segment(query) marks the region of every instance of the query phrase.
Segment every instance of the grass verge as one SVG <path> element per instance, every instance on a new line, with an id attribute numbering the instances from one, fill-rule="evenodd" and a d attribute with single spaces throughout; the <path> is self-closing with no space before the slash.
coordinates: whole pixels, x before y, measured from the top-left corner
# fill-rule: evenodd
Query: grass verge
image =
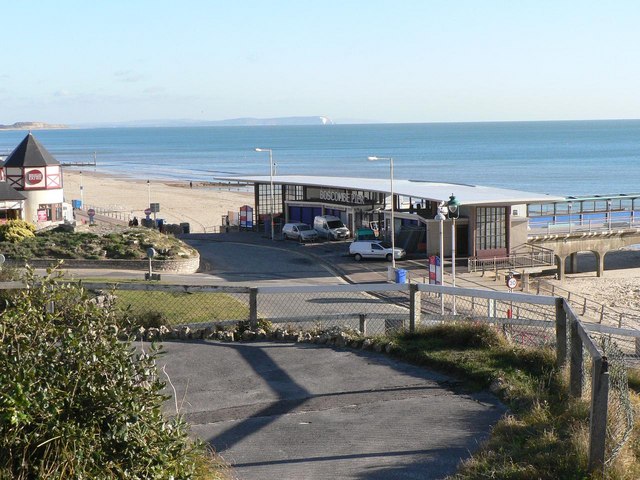
<path id="1" fill-rule="evenodd" d="M 249 313 L 247 301 L 233 295 L 224 293 L 184 293 L 172 292 L 116 290 L 116 306 L 120 309 L 128 309 L 130 315 L 139 320 L 141 324 L 147 327 L 151 326 L 170 325 L 190 323 L 215 322 L 225 320 L 247 320 Z"/>
<path id="2" fill-rule="evenodd" d="M 410 362 L 456 376 L 472 389 L 491 389 L 511 410 L 494 428 L 488 441 L 468 460 L 463 463 L 458 473 L 452 479 L 460 480 L 486 478 L 491 479 L 608 479 L 640 479 L 640 441 L 635 433 L 616 460 L 604 472 L 591 476 L 587 469 L 589 407 L 585 401 L 572 399 L 567 395 L 566 372 L 556 369 L 555 354 L 551 348 L 526 348 L 511 344 L 495 329 L 487 325 L 460 323 L 425 328 L 415 333 L 402 333 L 385 340 L 395 343 L 394 355 Z"/>

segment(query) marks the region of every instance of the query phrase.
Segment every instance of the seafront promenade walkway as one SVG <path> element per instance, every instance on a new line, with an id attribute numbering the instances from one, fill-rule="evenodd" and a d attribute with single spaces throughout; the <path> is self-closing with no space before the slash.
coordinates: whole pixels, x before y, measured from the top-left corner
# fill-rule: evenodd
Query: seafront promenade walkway
<path id="1" fill-rule="evenodd" d="M 604 256 L 609 252 L 640 243 L 640 194 L 619 194 L 617 195 L 601 195 L 577 197 L 567 197 L 565 201 L 546 204 L 528 205 L 527 209 L 528 223 L 528 244 L 553 250 L 558 268 L 558 278 L 563 280 L 565 273 L 577 273 L 577 252 L 592 252 L 596 260 L 596 270 L 598 277 L 604 274 Z"/>

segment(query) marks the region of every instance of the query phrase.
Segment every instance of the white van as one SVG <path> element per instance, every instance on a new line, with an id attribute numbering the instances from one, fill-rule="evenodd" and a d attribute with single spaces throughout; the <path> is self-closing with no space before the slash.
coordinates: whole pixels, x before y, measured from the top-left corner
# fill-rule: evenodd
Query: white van
<path id="1" fill-rule="evenodd" d="M 329 215 L 317 216 L 314 219 L 314 223 L 313 227 L 317 231 L 319 236 L 324 237 L 330 240 L 345 239 L 350 236 L 350 231 L 343 223 L 340 218 Z"/>
<path id="2" fill-rule="evenodd" d="M 376 258 L 385 259 L 388 261 L 392 261 L 392 253 L 396 260 L 400 260 L 406 256 L 406 251 L 403 249 L 398 247 L 392 248 L 391 244 L 377 240 L 361 240 L 350 243 L 349 254 L 353 256 L 357 262 L 365 258 Z"/>

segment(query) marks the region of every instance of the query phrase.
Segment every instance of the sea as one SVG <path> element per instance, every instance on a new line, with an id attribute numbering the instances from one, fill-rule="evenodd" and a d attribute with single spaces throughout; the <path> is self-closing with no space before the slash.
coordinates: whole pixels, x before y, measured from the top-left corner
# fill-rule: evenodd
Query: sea
<path id="1" fill-rule="evenodd" d="M 561 195 L 602 195 L 640 193 L 640 120 L 594 121 L 446 123 L 286 126 L 106 128 L 39 130 L 32 133 L 61 163 L 88 162 L 97 159 L 96 171 L 140 179 L 211 182 L 218 178 L 236 175 L 269 175 L 268 152 L 255 152 L 256 147 L 272 150 L 277 175 L 320 175 L 389 178 L 389 162 L 368 162 L 368 156 L 393 157 L 395 178 L 490 186 Z M 27 131 L 0 131 L 0 156 L 9 154 L 25 136 Z"/>

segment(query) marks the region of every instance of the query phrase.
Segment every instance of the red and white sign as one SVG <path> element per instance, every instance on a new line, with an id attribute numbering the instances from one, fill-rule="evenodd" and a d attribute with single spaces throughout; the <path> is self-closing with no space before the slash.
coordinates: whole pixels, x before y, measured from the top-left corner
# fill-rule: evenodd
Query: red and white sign
<path id="1" fill-rule="evenodd" d="M 26 183 L 31 186 L 36 185 L 42 182 L 44 178 L 44 174 L 39 170 L 35 169 L 26 172 Z"/>
<path id="2" fill-rule="evenodd" d="M 442 285 L 442 271 L 440 258 L 437 256 L 429 256 L 429 284 Z"/>
<path id="3" fill-rule="evenodd" d="M 38 210 L 37 213 L 37 217 L 39 222 L 42 221 L 47 221 L 48 219 L 46 210 Z"/>
<path id="4" fill-rule="evenodd" d="M 144 210 L 145 215 L 148 217 L 149 217 L 152 212 L 151 208 L 148 208 Z"/>
<path id="5" fill-rule="evenodd" d="M 89 209 L 87 212 L 88 216 L 92 217 L 95 216 L 95 212 L 96 213 L 94 209 Z"/>

